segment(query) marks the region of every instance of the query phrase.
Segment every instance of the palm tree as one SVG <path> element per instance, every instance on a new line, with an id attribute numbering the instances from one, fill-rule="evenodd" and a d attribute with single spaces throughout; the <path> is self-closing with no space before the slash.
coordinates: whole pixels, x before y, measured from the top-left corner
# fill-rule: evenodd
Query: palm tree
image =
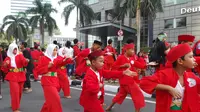
<path id="1" fill-rule="evenodd" d="M 51 17 L 51 13 L 57 13 L 57 10 L 53 8 L 52 9 L 52 5 L 48 3 L 43 3 L 42 4 L 43 0 L 36 0 L 32 3 L 36 6 L 31 8 L 26 11 L 27 14 L 33 14 L 33 15 L 30 19 L 30 25 L 32 28 L 32 30 L 38 27 L 38 23 L 40 28 L 40 33 L 42 36 L 42 45 L 44 45 L 44 33 L 45 27 L 48 31 L 50 37 L 51 36 L 53 35 L 53 30 L 56 29 L 57 29 L 57 25 L 55 19 Z"/>
<path id="2" fill-rule="evenodd" d="M 118 11 L 118 15 L 120 18 L 124 18 L 128 13 L 130 17 L 131 16 L 132 16 L 136 15 L 136 19 L 137 33 L 137 50 L 140 50 L 140 38 L 141 22 L 141 12 L 148 16 L 149 19 L 155 19 L 156 15 L 157 12 L 161 12 L 163 11 L 162 4 L 162 0 L 115 0 L 115 8 L 114 8 L 117 13 Z"/>
<path id="3" fill-rule="evenodd" d="M 69 17 L 71 13 L 75 8 L 77 12 L 76 29 L 77 33 L 76 31 L 76 37 L 78 37 L 78 32 L 79 34 L 78 28 L 79 30 L 78 26 L 79 28 L 79 16 L 80 18 L 80 22 L 82 27 L 83 27 L 88 24 L 91 24 L 93 19 L 94 19 L 94 11 L 89 6 L 85 4 L 85 0 L 60 0 L 59 4 L 60 3 L 65 3 L 63 2 L 70 3 L 69 5 L 65 7 L 62 14 L 65 18 L 65 25 L 69 25 L 68 24 Z"/>
<path id="4" fill-rule="evenodd" d="M 2 31 L 6 28 L 4 27 L 8 28 L 6 30 L 7 37 L 9 41 L 12 37 L 12 35 L 15 39 L 17 43 L 18 38 L 19 40 L 23 40 L 27 38 L 27 33 L 29 26 L 28 22 L 29 22 L 27 18 L 26 17 L 25 13 L 20 13 L 17 15 L 7 15 L 6 18 L 5 16 L 3 20 L 3 24 L 1 28 L 1 32 L 4 32 Z"/>

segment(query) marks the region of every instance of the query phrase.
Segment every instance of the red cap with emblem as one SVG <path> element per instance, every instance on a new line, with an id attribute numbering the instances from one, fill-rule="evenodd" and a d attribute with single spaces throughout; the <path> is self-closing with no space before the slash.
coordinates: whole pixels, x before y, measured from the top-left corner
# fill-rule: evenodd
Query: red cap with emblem
<path id="1" fill-rule="evenodd" d="M 192 51 L 191 47 L 187 44 L 179 44 L 179 45 L 172 48 L 167 55 L 167 60 L 171 63 L 175 62 L 178 58 L 182 58 L 181 57 L 186 55 L 188 53 Z"/>
<path id="2" fill-rule="evenodd" d="M 179 35 L 178 37 L 178 41 L 186 41 L 193 42 L 195 38 L 195 36 L 191 35 Z"/>

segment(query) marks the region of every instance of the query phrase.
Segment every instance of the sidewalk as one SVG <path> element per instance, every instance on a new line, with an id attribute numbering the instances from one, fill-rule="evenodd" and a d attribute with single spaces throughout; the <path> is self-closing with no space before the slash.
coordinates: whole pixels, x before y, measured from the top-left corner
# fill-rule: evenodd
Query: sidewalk
<path id="1" fill-rule="evenodd" d="M 104 84 L 106 85 L 104 87 L 105 91 L 116 93 L 118 92 L 118 90 L 119 86 L 117 85 Z M 76 80 L 78 79 L 72 80 L 69 78 L 70 85 L 75 86 L 81 87 L 82 81 L 83 80 Z M 153 95 L 145 93 L 143 90 L 141 90 L 144 96 L 144 97 L 149 98 L 153 97 L 151 96 Z"/>

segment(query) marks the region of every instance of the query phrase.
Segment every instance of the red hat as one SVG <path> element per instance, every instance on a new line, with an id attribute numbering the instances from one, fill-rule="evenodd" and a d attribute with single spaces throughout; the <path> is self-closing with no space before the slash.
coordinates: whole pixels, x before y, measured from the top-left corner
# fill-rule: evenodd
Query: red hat
<path id="1" fill-rule="evenodd" d="M 193 42 L 195 38 L 195 36 L 191 35 L 179 35 L 178 37 L 178 41 L 186 41 Z"/>
<path id="2" fill-rule="evenodd" d="M 125 44 L 123 48 L 125 50 L 130 49 L 134 49 L 134 46 L 136 45 L 132 44 Z"/>
<path id="3" fill-rule="evenodd" d="M 103 54 L 102 50 L 98 50 L 96 51 L 92 51 L 94 52 L 90 53 L 88 57 L 90 61 L 94 59 L 95 58 L 100 57 L 98 56 L 103 56 Z"/>
<path id="4" fill-rule="evenodd" d="M 167 55 L 167 60 L 171 63 L 175 62 L 177 59 L 183 56 L 192 51 L 191 47 L 187 44 L 179 44 L 179 45 L 172 48 Z"/>

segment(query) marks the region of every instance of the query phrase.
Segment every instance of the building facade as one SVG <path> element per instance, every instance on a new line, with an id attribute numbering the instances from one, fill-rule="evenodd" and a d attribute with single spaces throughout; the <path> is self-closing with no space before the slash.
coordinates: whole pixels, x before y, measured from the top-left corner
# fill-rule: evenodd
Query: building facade
<path id="1" fill-rule="evenodd" d="M 123 22 L 120 21 L 115 18 L 114 19 L 111 15 L 113 12 L 114 4 L 114 0 L 88 0 L 87 3 L 93 10 L 95 13 L 95 19 L 92 24 L 93 25 L 86 26 L 82 28 L 80 28 L 80 32 L 85 35 L 82 35 L 81 37 L 81 41 L 89 42 L 87 47 L 90 47 L 92 42 L 93 42 L 93 39 L 97 39 L 102 41 L 103 42 L 103 46 L 106 46 L 107 44 L 107 40 L 111 38 L 114 42 L 113 43 L 114 47 L 119 49 L 118 32 L 121 29 L 123 31 L 123 35 L 124 37 L 123 42 L 125 42 L 128 38 L 132 38 L 136 40 L 136 31 L 133 27 L 133 19 L 126 17 Z M 86 40 L 83 40 L 84 39 Z"/>
<path id="2" fill-rule="evenodd" d="M 199 32 L 200 26 L 200 0 L 163 0 L 163 6 L 164 12 L 160 13 L 157 13 L 157 17 L 154 22 L 153 29 L 154 38 L 156 38 L 158 33 L 162 32 L 166 32 L 168 35 L 168 41 L 172 43 L 172 42 L 176 42 L 177 44 L 178 39 L 178 35 L 183 34 L 191 34 L 197 37 L 196 38 L 195 40 L 200 40 L 200 30 Z"/>
<path id="3" fill-rule="evenodd" d="M 12 15 L 13 14 L 17 14 L 19 12 L 24 12 L 28 9 L 32 7 L 34 7 L 33 1 L 35 0 L 10 0 L 10 5 L 11 11 L 10 9 Z M 51 0 L 44 0 L 43 2 L 47 3 L 51 3 Z"/>

